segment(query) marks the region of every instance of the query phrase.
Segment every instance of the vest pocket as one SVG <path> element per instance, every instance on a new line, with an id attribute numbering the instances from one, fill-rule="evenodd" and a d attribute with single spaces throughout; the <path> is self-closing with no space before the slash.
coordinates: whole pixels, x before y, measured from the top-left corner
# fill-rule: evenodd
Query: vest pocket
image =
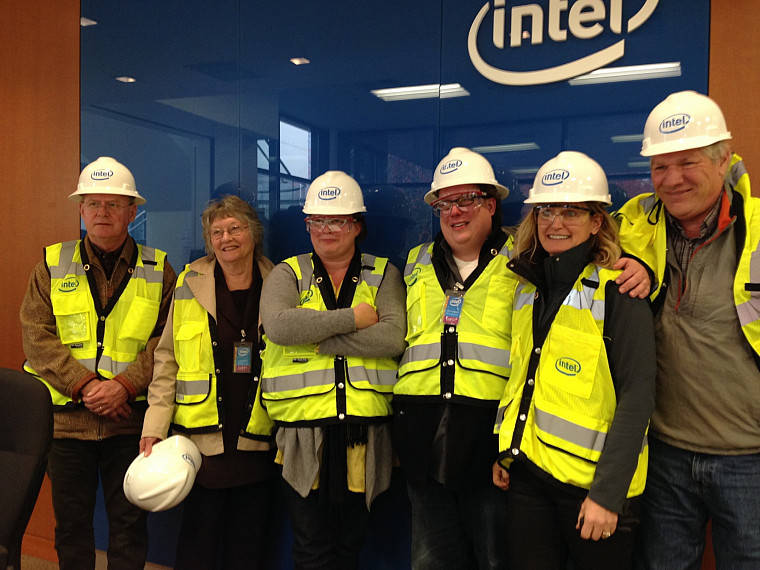
<path id="1" fill-rule="evenodd" d="M 152 332 L 155 328 L 159 310 L 159 303 L 155 301 L 142 297 L 135 297 L 130 304 L 128 316 L 123 322 L 119 330 L 119 339 L 131 339 L 136 340 L 144 344 L 148 341 Z"/>
<path id="2" fill-rule="evenodd" d="M 181 324 L 175 335 L 175 356 L 181 373 L 194 372 L 200 371 L 201 359 L 202 335 L 204 328 L 204 323 L 196 322 L 189 322 Z"/>
<path id="3" fill-rule="evenodd" d="M 598 362 L 602 347 L 602 341 L 601 336 L 588 333 L 561 325 L 555 322 L 552 326 L 543 349 L 539 369 L 540 382 L 546 383 L 564 392 L 586 399 L 590 397 L 594 384 Z"/>
<path id="4" fill-rule="evenodd" d="M 90 340 L 90 315 L 88 297 L 86 293 L 71 293 L 57 303 L 53 297 L 53 308 L 59 337 L 61 340 L 62 344 L 68 344 L 86 342 Z"/>

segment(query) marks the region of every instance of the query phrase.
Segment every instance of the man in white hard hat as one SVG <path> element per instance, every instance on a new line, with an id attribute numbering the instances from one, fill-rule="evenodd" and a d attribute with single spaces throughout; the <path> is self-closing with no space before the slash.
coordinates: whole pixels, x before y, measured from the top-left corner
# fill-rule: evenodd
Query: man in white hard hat
<path id="1" fill-rule="evenodd" d="M 749 179 L 740 157 L 731 153 L 730 138 L 722 112 L 714 100 L 692 91 L 673 93 L 653 109 L 646 123 L 641 155 L 649 157 L 654 194 L 641 195 L 628 202 L 619 212 L 622 247 L 651 266 L 658 287 L 652 297 L 655 313 L 657 353 L 657 396 L 649 434 L 650 461 L 637 554 L 638 568 L 675 570 L 700 567 L 707 521 L 712 520 L 712 540 L 719 569 L 760 569 L 760 370 L 760 201 L 751 196 Z"/>
<path id="2" fill-rule="evenodd" d="M 43 260 L 34 268 L 20 312 L 24 349 L 27 360 L 24 367 L 48 387 L 54 406 L 54 438 L 48 465 L 56 523 L 55 544 L 61 569 L 83 570 L 95 568 L 93 516 L 100 474 L 109 522 L 108 567 L 128 569 L 143 569 L 147 552 L 146 513 L 126 500 L 122 486 L 125 472 L 138 453 L 147 387 L 152 377 L 153 351 L 166 321 L 175 275 L 164 252 L 137 244 L 127 231 L 135 217 L 138 205 L 146 203 L 137 191 L 131 171 L 112 158 L 102 157 L 83 168 L 76 191 L 68 197 L 79 204 L 79 212 L 88 234 L 82 239 L 46 246 Z"/>
<path id="3" fill-rule="evenodd" d="M 468 149 L 456 147 L 438 164 L 426 201 L 440 218 L 441 231 L 433 242 L 420 245 L 409 253 L 405 271 L 407 291 L 407 349 L 399 366 L 399 379 L 394 389 L 394 444 L 406 477 L 412 510 L 412 568 L 419 569 L 504 568 L 506 564 L 505 493 L 492 484 L 491 468 L 498 455 L 498 437 L 493 433 L 497 407 L 509 374 L 509 326 L 512 300 L 506 294 L 513 275 L 508 269 L 507 236 L 501 228 L 501 201 L 509 191 L 496 180 L 492 167 L 484 157 Z"/>

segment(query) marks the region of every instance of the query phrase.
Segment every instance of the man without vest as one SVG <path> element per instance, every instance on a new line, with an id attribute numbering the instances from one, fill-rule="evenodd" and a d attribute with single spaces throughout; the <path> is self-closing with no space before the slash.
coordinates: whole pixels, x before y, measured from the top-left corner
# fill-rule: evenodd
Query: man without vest
<path id="1" fill-rule="evenodd" d="M 432 243 L 419 245 L 409 253 L 404 277 L 407 287 L 407 348 L 399 367 L 399 379 L 394 389 L 394 443 L 406 477 L 412 510 L 412 569 L 505 568 L 505 493 L 492 484 L 491 468 L 498 455 L 498 441 L 493 432 L 496 412 L 509 372 L 509 325 L 512 304 L 507 294 L 513 275 L 507 268 L 507 236 L 501 228 L 501 201 L 509 191 L 496 181 L 492 167 L 484 157 L 466 148 L 454 148 L 437 166 L 430 191 L 424 197 L 441 221 L 441 231 Z"/>
<path id="2" fill-rule="evenodd" d="M 760 235 L 760 200 L 751 197 L 749 178 L 739 157 L 730 151 L 730 135 L 720 108 L 712 99 L 692 91 L 671 94 L 651 111 L 646 123 L 641 154 L 649 158 L 654 193 L 637 196 L 619 210 L 622 247 L 652 267 L 656 282 L 653 297 L 657 351 L 656 405 L 649 432 L 650 461 L 637 549 L 637 568 L 674 570 L 700 568 L 707 521 L 712 520 L 712 539 L 718 569 L 760 569 L 760 375 L 760 269 L 758 258 Z"/>
<path id="3" fill-rule="evenodd" d="M 135 219 L 137 206 L 146 202 L 136 190 L 133 176 L 126 167 L 110 157 L 101 157 L 82 170 L 77 190 L 68 197 L 77 202 L 87 233 L 86 238 L 45 247 L 44 259 L 34 268 L 21 309 L 23 345 L 27 361 L 23 367 L 48 386 L 54 405 L 54 438 L 48 465 L 56 523 L 55 544 L 61 569 L 79 570 L 95 569 L 95 548 L 93 518 L 99 473 L 109 522 L 108 568 L 144 569 L 147 551 L 146 513 L 127 501 L 122 488 L 125 472 L 138 453 L 145 406 L 145 394 L 152 375 L 154 349 L 164 328 L 176 276 L 162 251 L 138 245 L 128 234 L 128 224 Z"/>

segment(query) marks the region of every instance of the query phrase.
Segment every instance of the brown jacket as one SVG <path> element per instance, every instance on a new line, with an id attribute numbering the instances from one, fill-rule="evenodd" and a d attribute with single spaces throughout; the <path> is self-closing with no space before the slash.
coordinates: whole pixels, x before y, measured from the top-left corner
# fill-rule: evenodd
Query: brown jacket
<path id="1" fill-rule="evenodd" d="M 33 270 L 20 311 L 23 347 L 28 362 L 34 370 L 57 390 L 77 401 L 80 397 L 80 390 L 97 375 L 74 358 L 68 348 L 60 342 L 56 332 L 56 323 L 52 308 L 50 292 L 51 282 L 48 268 L 44 259 Z M 140 433 L 145 410 L 133 406 L 131 417 L 117 421 L 96 415 L 82 405 L 73 410 L 62 411 L 54 414 L 54 437 L 87 440 L 98 440 L 116 435 Z M 145 349 L 125 371 L 114 378 L 124 386 L 129 394 L 129 401 L 146 392 L 152 377 L 153 361 L 153 352 L 165 325 L 176 275 L 167 260 L 164 270 L 162 300 L 157 323 Z M 128 237 L 109 281 L 87 237 L 83 242 L 92 267 L 102 304 L 106 305 L 109 286 L 120 283 L 127 271 L 130 259 L 136 247 L 134 240 Z"/>

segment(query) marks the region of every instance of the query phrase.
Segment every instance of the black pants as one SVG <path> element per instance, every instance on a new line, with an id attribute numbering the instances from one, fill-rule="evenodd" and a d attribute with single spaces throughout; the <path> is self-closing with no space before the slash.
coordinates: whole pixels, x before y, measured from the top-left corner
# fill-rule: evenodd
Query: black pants
<path id="1" fill-rule="evenodd" d="M 95 568 L 95 544 L 93 520 L 99 477 L 102 483 L 109 528 L 108 553 L 108 567 L 112 570 L 143 570 L 146 561 L 148 542 L 146 512 L 128 502 L 123 491 L 123 482 L 126 470 L 139 453 L 139 435 L 113 436 L 97 442 L 72 439 L 54 439 L 49 457 L 48 472 L 51 483 L 53 506 L 56 520 L 55 543 L 61 570 L 86 570 Z"/>
<path id="2" fill-rule="evenodd" d="M 260 482 L 230 488 L 210 489 L 196 484 L 183 503 L 183 515 L 174 568 L 178 570 L 212 570 L 216 568 L 227 570 L 267 570 L 272 567 L 271 562 L 272 526 L 271 507 L 277 487 L 277 480 L 274 476 Z"/>
<path id="3" fill-rule="evenodd" d="M 340 506 L 320 503 L 319 491 L 312 491 L 306 498 L 302 498 L 287 482 L 283 480 L 283 487 L 290 512 L 294 537 L 293 556 L 295 570 L 352 570 L 358 568 L 360 551 L 366 534 L 369 517 L 365 494 L 349 492 Z"/>
<path id="4" fill-rule="evenodd" d="M 630 570 L 633 560 L 634 533 L 639 517 L 634 513 L 619 515 L 617 529 L 610 538 L 597 541 L 581 539 L 579 530 L 575 529 L 581 504 L 585 497 L 585 493 L 571 493 L 533 475 L 518 464 L 513 464 L 510 474 L 510 487 L 507 493 L 508 554 L 511 568 L 523 570 L 565 570 L 569 557 L 575 570 Z M 638 501 L 630 501 L 635 509 L 641 508 Z"/>

